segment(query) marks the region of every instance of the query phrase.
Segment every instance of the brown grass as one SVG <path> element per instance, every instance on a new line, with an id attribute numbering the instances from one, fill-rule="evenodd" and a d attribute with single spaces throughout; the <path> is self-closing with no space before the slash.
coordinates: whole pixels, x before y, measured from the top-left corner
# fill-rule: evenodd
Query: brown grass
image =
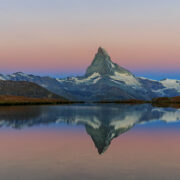
<path id="1" fill-rule="evenodd" d="M 106 100 L 97 102 L 100 103 L 113 103 L 126 104 L 140 104 L 149 103 L 146 101 L 134 99 L 130 99 L 128 100 L 118 100 L 110 101 Z"/>
<path id="2" fill-rule="evenodd" d="M 0 105 L 22 105 L 39 104 L 62 104 L 73 103 L 73 102 L 65 100 L 60 99 L 44 98 L 31 98 L 19 96 L 3 95 L 1 95 L 0 98 Z"/>
<path id="3" fill-rule="evenodd" d="M 180 96 L 175 96 L 177 97 L 164 97 L 156 98 L 152 100 L 152 104 L 153 106 L 162 107 L 167 107 L 180 108 Z"/>

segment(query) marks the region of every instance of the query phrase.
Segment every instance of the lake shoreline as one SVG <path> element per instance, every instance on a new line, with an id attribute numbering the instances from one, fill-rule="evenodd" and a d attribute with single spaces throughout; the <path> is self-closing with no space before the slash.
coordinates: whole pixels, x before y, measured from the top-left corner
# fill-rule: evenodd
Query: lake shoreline
<path id="1" fill-rule="evenodd" d="M 149 104 L 153 106 L 154 107 L 171 108 L 180 108 L 180 103 L 155 103 L 151 102 L 147 101 L 149 102 L 140 103 L 124 102 L 116 103 L 118 102 L 110 102 L 106 103 L 100 102 L 96 103 L 98 102 L 0 102 L 0 106 L 24 106 L 39 105 L 39 106 L 44 105 L 63 105 L 80 104 L 113 104 L 130 105 L 136 105 Z"/>
<path id="2" fill-rule="evenodd" d="M 32 98 L 20 96 L 2 95 L 4 96 L 0 96 L 0 106 L 7 106 L 24 105 L 49 105 L 66 104 L 82 103 L 84 102 L 78 101 L 74 101 L 58 99 L 50 98 Z"/>
<path id="3" fill-rule="evenodd" d="M 126 100 L 102 101 L 87 102 L 83 101 L 74 101 L 58 99 L 46 98 L 33 98 L 18 96 L 12 96 L 8 95 L 6 96 L 0 96 L 0 106 L 20 106 L 27 105 L 25 106 L 32 105 L 55 105 L 74 104 L 126 104 L 131 105 L 150 104 L 155 107 L 165 107 L 180 108 L 180 98 L 178 97 L 167 98 L 167 97 L 156 98 L 149 101 L 140 100 L 132 99 Z"/>

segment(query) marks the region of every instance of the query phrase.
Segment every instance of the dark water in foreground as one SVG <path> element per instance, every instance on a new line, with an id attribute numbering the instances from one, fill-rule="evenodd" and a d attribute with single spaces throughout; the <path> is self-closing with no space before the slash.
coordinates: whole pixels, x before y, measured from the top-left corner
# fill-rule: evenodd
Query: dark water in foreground
<path id="1" fill-rule="evenodd" d="M 72 180 L 78 179 L 91 180 L 97 179 L 108 180 L 120 179 L 125 180 L 180 180 L 180 110 L 171 108 L 153 108 L 149 105 L 121 105 L 109 104 L 107 105 L 87 105 L 53 106 L 32 106 L 0 107 L 0 179 L 5 180 Z"/>

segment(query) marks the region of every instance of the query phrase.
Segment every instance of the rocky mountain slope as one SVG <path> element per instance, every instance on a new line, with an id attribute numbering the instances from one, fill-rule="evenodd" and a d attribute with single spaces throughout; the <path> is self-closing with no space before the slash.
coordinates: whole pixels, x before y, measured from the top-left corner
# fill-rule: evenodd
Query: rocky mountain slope
<path id="1" fill-rule="evenodd" d="M 66 99 L 62 97 L 53 93 L 52 93 L 46 89 L 36 84 L 31 82 L 21 81 L 16 81 L 18 82 L 12 81 L 4 81 L 0 80 L 0 95 L 4 95 L 21 96 L 31 98 L 43 98 L 60 99 L 64 100 Z"/>
<path id="2" fill-rule="evenodd" d="M 180 96 L 180 80 L 176 80 L 166 79 L 159 81 L 152 80 L 144 78 L 140 78 L 135 76 L 130 72 L 124 68 L 113 62 L 108 54 L 104 49 L 100 47 L 93 60 L 90 66 L 88 67 L 84 76 L 76 77 L 68 77 L 63 79 L 59 78 L 44 77 L 26 74 L 19 72 L 9 75 L 0 75 L 0 79 L 6 81 L 6 80 L 17 81 L 24 81 L 33 82 L 47 89 L 52 92 L 60 95 L 68 99 L 75 100 L 95 101 L 104 100 L 115 100 L 136 99 L 149 100 L 156 97 L 167 97 Z"/>

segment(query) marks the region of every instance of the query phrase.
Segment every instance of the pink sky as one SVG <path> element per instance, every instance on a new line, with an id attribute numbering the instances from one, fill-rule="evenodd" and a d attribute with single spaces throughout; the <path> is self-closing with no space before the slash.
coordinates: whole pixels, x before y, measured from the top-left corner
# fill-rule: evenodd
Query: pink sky
<path id="1" fill-rule="evenodd" d="M 177 72 L 180 67 L 180 38 L 179 34 L 180 30 L 180 24 L 178 23 L 180 18 L 180 2 L 175 0 L 173 1 L 160 0 L 156 2 L 137 0 L 136 2 L 122 0 L 120 1 L 115 0 L 109 1 L 86 1 L 78 0 L 75 2 L 71 0 L 63 1 L 52 0 L 51 2 L 39 0 L 35 1 L 27 2 L 20 0 L 16 0 L 13 2 L 9 0 L 0 0 L 2 7 L 0 7 L 1 26 L 0 33 L 0 61 L 1 63 L 0 72 L 4 73 L 20 71 L 44 74 L 52 74 L 60 76 L 66 74 L 83 74 L 86 68 L 91 62 L 99 46 L 104 47 L 109 53 L 113 61 L 139 75 L 145 71 L 157 74 L 158 77 L 158 72 L 164 74 Z"/>

